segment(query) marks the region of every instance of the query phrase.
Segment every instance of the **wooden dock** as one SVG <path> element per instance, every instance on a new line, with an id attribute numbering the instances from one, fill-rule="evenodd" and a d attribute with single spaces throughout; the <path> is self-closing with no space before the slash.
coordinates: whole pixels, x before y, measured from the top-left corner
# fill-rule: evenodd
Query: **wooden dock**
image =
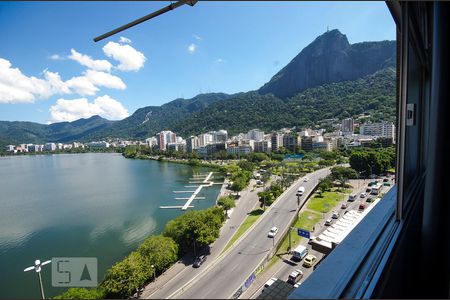
<path id="1" fill-rule="evenodd" d="M 193 200 L 198 200 L 205 199 L 205 197 L 196 197 L 201 191 L 204 187 L 208 187 L 214 184 L 222 184 L 220 183 L 216 183 L 209 181 L 213 175 L 214 172 L 210 172 L 209 174 L 205 175 L 196 174 L 189 180 L 196 180 L 194 181 L 189 181 L 189 184 L 200 184 L 195 186 L 189 185 L 184 188 L 196 188 L 195 190 L 173 191 L 173 193 L 192 193 L 191 197 L 178 197 L 174 200 L 186 200 L 186 203 L 182 206 L 160 206 L 160 208 L 165 209 L 172 209 L 176 208 L 177 209 L 186 210 L 193 207 L 191 204 Z"/>

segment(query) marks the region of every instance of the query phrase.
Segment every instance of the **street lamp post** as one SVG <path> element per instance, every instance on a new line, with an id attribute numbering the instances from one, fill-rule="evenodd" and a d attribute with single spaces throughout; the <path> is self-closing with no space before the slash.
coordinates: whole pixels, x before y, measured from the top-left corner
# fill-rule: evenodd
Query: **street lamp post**
<path id="1" fill-rule="evenodd" d="M 151 265 L 151 267 L 153 270 L 154 281 L 156 281 L 156 270 L 154 266 L 155 265 Z"/>
<path id="2" fill-rule="evenodd" d="M 35 265 L 33 266 L 28 267 L 24 269 L 24 272 L 29 272 L 27 271 L 35 270 L 38 276 L 39 286 L 40 286 L 41 298 L 44 299 L 45 299 L 44 291 L 42 281 L 41 275 L 40 273 L 42 269 L 41 267 L 50 263 L 51 263 L 51 260 L 48 260 L 42 263 L 41 262 L 40 260 L 35 260 Z"/>

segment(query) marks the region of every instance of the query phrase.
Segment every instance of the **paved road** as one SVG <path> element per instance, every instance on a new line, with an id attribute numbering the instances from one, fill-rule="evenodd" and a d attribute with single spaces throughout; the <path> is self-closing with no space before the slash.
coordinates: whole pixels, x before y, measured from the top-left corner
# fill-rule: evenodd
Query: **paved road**
<path id="1" fill-rule="evenodd" d="M 296 193 L 299 186 L 305 186 L 305 194 L 312 190 L 317 183 L 319 179 L 325 177 L 330 173 L 328 169 L 323 169 L 307 175 L 309 179 L 308 182 L 299 181 L 285 193 L 283 197 L 272 206 L 265 217 L 261 219 L 254 229 L 221 260 L 210 268 L 189 285 L 182 291 L 172 296 L 173 297 L 189 299 L 208 298 L 228 298 L 232 296 L 238 288 L 239 288 L 273 248 L 273 240 L 267 237 L 268 232 L 273 225 L 279 228 L 279 234 L 275 237 L 276 241 L 282 238 L 280 233 L 289 226 L 298 209 Z M 303 201 L 305 196 L 301 196 Z"/>
<path id="2" fill-rule="evenodd" d="M 193 278 L 201 274 L 205 268 L 217 258 L 240 225 L 246 219 L 248 211 L 250 213 L 259 202 L 257 194 L 258 192 L 262 191 L 262 187 L 258 188 L 253 191 L 251 189 L 255 183 L 255 180 L 251 180 L 248 188 L 240 193 L 240 198 L 236 202 L 236 206 L 231 214 L 231 218 L 223 225 L 220 232 L 220 236 L 211 246 L 211 252 L 207 259 L 200 268 L 193 268 L 191 260 L 185 264 L 179 264 L 168 270 L 166 276 L 159 276 L 157 281 L 148 285 L 142 294 L 140 298 L 149 299 L 160 299 L 167 298 L 176 291 L 181 288 Z"/>
<path id="3" fill-rule="evenodd" d="M 266 270 L 267 274 L 263 276 L 254 283 L 257 287 L 257 290 L 250 291 L 242 296 L 245 298 L 257 298 L 262 292 L 264 283 L 271 277 L 275 277 L 284 281 L 287 281 L 289 275 L 294 269 L 298 269 L 302 271 L 304 275 L 300 282 L 300 283 L 306 280 L 313 271 L 313 268 L 307 268 L 303 267 L 303 261 L 297 262 L 291 260 L 291 255 L 287 254 L 282 256 L 283 260 L 273 266 L 271 270 Z M 336 211 L 342 216 L 345 211 L 358 210 L 359 204 L 361 203 L 365 203 L 367 208 L 368 205 L 373 205 L 373 203 L 366 203 L 367 197 L 363 198 L 360 198 L 360 194 L 366 191 L 367 185 L 371 180 L 351 180 L 350 184 L 354 186 L 353 193 L 357 194 L 358 198 L 352 202 L 347 201 L 348 197 L 338 203 L 334 209 L 330 210 L 324 217 L 315 227 L 314 236 L 318 236 L 329 227 L 324 225 L 325 220 L 331 218 L 332 213 Z M 318 263 L 324 256 L 324 254 L 311 249 L 311 246 L 304 240 L 301 244 L 305 245 L 308 249 L 308 253 L 315 255 L 318 259 Z M 382 193 L 386 193 L 392 187 L 383 187 Z M 341 209 L 341 203 L 347 203 L 347 209 Z M 337 221 L 333 219 L 333 223 Z M 377 197 L 376 195 L 371 197 Z"/>

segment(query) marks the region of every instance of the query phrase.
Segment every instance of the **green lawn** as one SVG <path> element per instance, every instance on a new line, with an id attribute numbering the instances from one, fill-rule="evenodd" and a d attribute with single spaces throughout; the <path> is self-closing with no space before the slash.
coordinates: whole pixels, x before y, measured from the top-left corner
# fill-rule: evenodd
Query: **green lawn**
<path id="1" fill-rule="evenodd" d="M 317 224 L 322 218 L 322 215 L 319 213 L 305 211 L 300 213 L 299 217 L 293 227 L 298 228 L 306 229 L 308 230 L 312 230 L 313 226 Z M 291 230 L 291 236 L 292 248 L 299 244 L 302 238 L 299 236 L 295 230 Z M 283 239 L 283 240 L 279 248 L 278 253 L 284 253 L 287 249 L 289 245 L 289 238 L 287 234 Z"/>
<path id="2" fill-rule="evenodd" d="M 248 215 L 244 221 L 230 240 L 222 252 L 222 253 L 226 251 L 228 248 L 232 246 L 235 241 L 247 231 L 250 227 L 262 214 L 264 212 L 263 209 L 256 209 L 249 213 L 248 214 Z"/>
<path id="3" fill-rule="evenodd" d="M 316 194 L 309 202 L 307 206 L 308 209 L 313 210 L 317 212 L 324 213 L 326 213 L 333 209 L 336 205 L 338 201 L 343 200 L 345 196 L 345 194 L 337 192 L 333 191 L 335 192 L 325 192 L 321 195 Z"/>

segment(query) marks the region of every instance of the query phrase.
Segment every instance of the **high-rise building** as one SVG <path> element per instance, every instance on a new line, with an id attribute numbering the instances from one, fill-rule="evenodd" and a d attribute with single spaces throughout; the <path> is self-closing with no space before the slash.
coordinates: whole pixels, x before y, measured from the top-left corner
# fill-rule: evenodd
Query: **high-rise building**
<path id="1" fill-rule="evenodd" d="M 299 137 L 298 135 L 294 133 L 289 133 L 291 134 L 285 134 L 283 137 L 283 144 L 284 148 L 290 151 L 295 152 L 297 147 L 299 146 Z"/>
<path id="2" fill-rule="evenodd" d="M 159 148 L 161 151 L 165 151 L 168 143 L 176 143 L 176 134 L 171 131 L 162 131 L 156 135 L 157 140 L 157 144 Z"/>
<path id="3" fill-rule="evenodd" d="M 353 134 L 354 132 L 354 123 L 353 118 L 347 118 L 342 120 L 341 130 L 344 135 L 347 134 Z"/>
<path id="4" fill-rule="evenodd" d="M 216 131 L 211 131 L 208 133 L 212 135 L 212 142 L 215 143 L 222 142 L 226 142 L 228 138 L 228 134 L 226 130 L 220 130 Z"/>
<path id="5" fill-rule="evenodd" d="M 272 151 L 276 151 L 277 150 L 281 147 L 283 146 L 283 134 L 277 133 L 273 133 L 271 137 L 271 145 Z"/>
<path id="6" fill-rule="evenodd" d="M 269 140 L 263 140 L 261 141 L 255 141 L 254 144 L 254 151 L 257 152 L 261 152 L 270 153 L 272 149 L 271 145 L 271 141 Z"/>
<path id="7" fill-rule="evenodd" d="M 251 129 L 247 134 L 247 138 L 252 140 L 259 141 L 263 140 L 264 138 L 264 132 L 259 130 L 260 129 Z"/>
<path id="8" fill-rule="evenodd" d="M 313 145 L 312 147 L 313 141 L 313 137 L 311 136 L 303 136 L 301 139 L 301 146 L 302 150 L 307 151 L 312 151 L 313 149 Z"/>
<path id="9" fill-rule="evenodd" d="M 186 139 L 186 152 L 189 153 L 193 153 L 193 151 L 199 147 L 199 144 L 198 137 L 194 136 L 192 136 Z"/>
<path id="10" fill-rule="evenodd" d="M 198 137 L 198 139 L 199 147 L 203 147 L 213 142 L 213 138 L 212 134 L 208 133 L 204 133 L 206 134 L 200 134 Z"/>
<path id="11" fill-rule="evenodd" d="M 366 123 L 361 125 L 360 128 L 360 134 L 363 135 L 367 135 L 383 137 L 394 138 L 393 139 L 395 143 L 395 125 L 391 122 L 382 122 L 380 123 Z"/>
<path id="12" fill-rule="evenodd" d="M 56 149 L 56 144 L 54 143 L 46 143 L 44 146 L 44 151 L 55 151 Z"/>

